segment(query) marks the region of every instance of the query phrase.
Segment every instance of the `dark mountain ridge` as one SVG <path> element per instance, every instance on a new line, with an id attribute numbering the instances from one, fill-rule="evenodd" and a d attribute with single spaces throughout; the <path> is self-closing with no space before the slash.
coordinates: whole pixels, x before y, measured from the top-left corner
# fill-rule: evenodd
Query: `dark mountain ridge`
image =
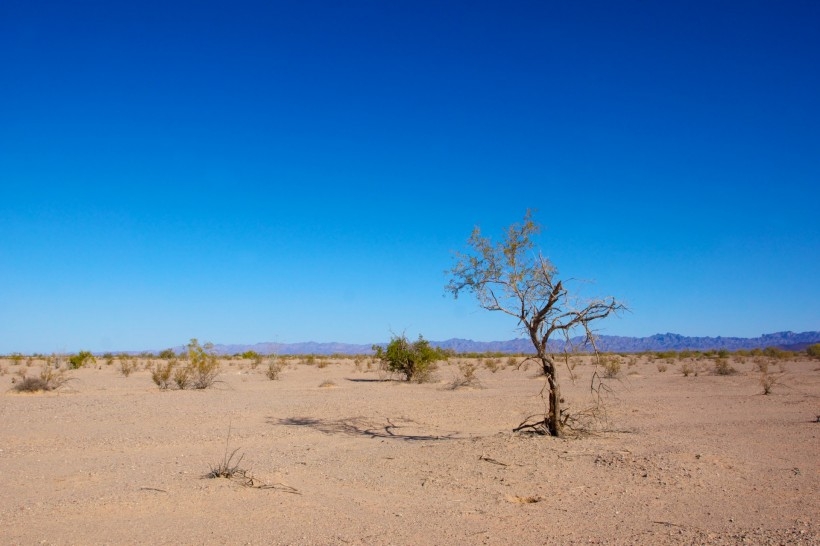
<path id="1" fill-rule="evenodd" d="M 820 331 L 811 331 L 799 333 L 784 331 L 752 338 L 730 337 L 699 337 L 683 336 L 675 333 L 657 334 L 647 337 L 599 336 L 597 344 L 599 350 L 605 352 L 628 353 L 693 350 L 703 351 L 724 349 L 732 351 L 774 347 L 786 350 L 800 351 L 815 343 L 820 343 Z M 352 344 L 336 342 L 323 343 L 317 342 L 283 343 L 265 342 L 254 344 L 218 344 L 214 346 L 215 353 L 227 355 L 253 351 L 263 355 L 276 354 L 298 355 L 303 354 L 328 355 L 335 354 L 370 354 L 372 344 Z M 533 349 L 529 340 L 523 338 L 504 341 L 492 341 L 486 342 L 455 338 L 442 341 L 431 341 L 431 345 L 461 353 L 482 353 L 487 352 L 510 353 L 532 353 Z M 555 341 L 550 343 L 555 351 L 564 349 L 562 341 Z M 580 337 L 571 341 L 584 351 Z M 176 352 L 182 351 L 184 347 L 175 347 Z"/>

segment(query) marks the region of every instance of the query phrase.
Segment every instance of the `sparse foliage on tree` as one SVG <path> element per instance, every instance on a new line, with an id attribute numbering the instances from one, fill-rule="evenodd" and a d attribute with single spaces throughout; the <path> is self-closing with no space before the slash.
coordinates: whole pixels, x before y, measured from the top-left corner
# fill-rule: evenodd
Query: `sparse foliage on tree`
<path id="1" fill-rule="evenodd" d="M 572 338 L 578 336 L 598 356 L 591 324 L 626 308 L 612 297 L 583 300 L 569 292 L 554 265 L 536 249 L 533 238 L 540 232 L 540 226 L 534 222 L 531 212 L 527 211 L 523 221 L 509 226 L 500 242 L 495 243 L 476 227 L 469 238 L 467 251 L 455 253 L 455 262 L 450 272 L 451 278 L 446 289 L 456 298 L 465 291 L 474 295 L 482 308 L 492 311 L 499 311 L 517 319 L 522 330 L 532 342 L 542 372 L 546 380 L 542 395 L 546 397 L 545 414 L 520 424 L 515 430 L 531 430 L 560 437 L 565 423 L 562 419 L 560 387 L 558 377 L 559 354 L 550 345 L 550 340 L 555 336 L 563 342 L 561 352 L 566 356 L 572 349 Z M 593 374 L 593 382 L 601 380 Z"/>

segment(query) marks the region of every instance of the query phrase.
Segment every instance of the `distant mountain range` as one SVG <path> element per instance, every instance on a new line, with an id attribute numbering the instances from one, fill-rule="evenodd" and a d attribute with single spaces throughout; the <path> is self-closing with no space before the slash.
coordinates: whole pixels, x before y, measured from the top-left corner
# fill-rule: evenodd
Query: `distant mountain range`
<path id="1" fill-rule="evenodd" d="M 787 331 L 762 335 L 755 338 L 723 337 L 690 337 L 672 333 L 658 334 L 646 337 L 600 336 L 597 341 L 598 350 L 606 352 L 635 353 L 649 351 L 713 350 L 724 349 L 732 351 L 771 347 L 787 350 L 803 350 L 810 345 L 820 342 L 820 331 L 797 333 Z M 372 344 L 322 343 L 315 342 L 287 343 L 266 342 L 249 345 L 231 344 L 214 346 L 215 353 L 224 354 L 236 354 L 248 351 L 254 351 L 260 354 L 286 354 L 290 355 L 305 354 L 325 355 L 338 354 L 372 354 Z M 453 338 L 443 341 L 431 341 L 431 345 L 461 353 L 482 353 L 487 352 L 510 353 L 533 353 L 531 342 L 526 339 L 484 342 Z M 561 350 L 563 342 L 557 341 L 552 344 L 554 350 Z M 573 344 L 580 344 L 581 338 L 573 339 Z M 178 351 L 184 348 L 178 347 Z"/>

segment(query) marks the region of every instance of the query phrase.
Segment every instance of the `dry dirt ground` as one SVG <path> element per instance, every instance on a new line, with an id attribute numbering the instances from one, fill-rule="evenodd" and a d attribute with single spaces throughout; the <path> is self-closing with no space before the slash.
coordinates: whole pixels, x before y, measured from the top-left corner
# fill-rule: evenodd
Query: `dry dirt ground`
<path id="1" fill-rule="evenodd" d="M 116 362 L 70 372 L 74 379 L 57 392 L 21 394 L 10 391 L 21 370 L 36 376 L 40 363 L 0 361 L 0 544 L 730 544 L 820 544 L 820 361 L 800 360 L 769 364 L 779 381 L 769 396 L 763 395 L 755 360 L 731 361 L 738 375 L 713 375 L 711 361 L 691 362 L 699 374 L 683 377 L 680 361 L 665 362 L 646 357 L 622 357 L 623 369 L 605 399 L 607 414 L 596 433 L 561 439 L 515 434 L 510 429 L 542 406 L 538 393 L 542 383 L 531 368 L 524 370 L 478 368 L 482 388 L 447 388 L 460 369 L 453 362 L 438 369 L 438 381 L 421 385 L 386 380 L 350 360 L 337 360 L 322 368 L 293 360 L 274 382 L 242 360 L 223 361 L 219 384 L 205 391 L 159 391 L 144 368 L 122 377 Z M 203 478 L 224 456 L 230 427 L 229 453 L 235 449 L 255 488 L 239 479 Z M 586 403 L 591 364 L 581 363 L 574 386 L 563 372 L 566 404 L 578 410 Z"/>

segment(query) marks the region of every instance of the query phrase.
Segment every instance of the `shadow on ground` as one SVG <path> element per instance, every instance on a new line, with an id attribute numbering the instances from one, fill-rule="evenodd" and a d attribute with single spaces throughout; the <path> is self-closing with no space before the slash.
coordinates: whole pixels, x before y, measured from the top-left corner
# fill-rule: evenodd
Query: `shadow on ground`
<path id="1" fill-rule="evenodd" d="M 445 434 L 427 434 L 421 432 L 422 425 L 411 420 L 402 418 L 393 420 L 386 418 L 386 424 L 375 423 L 367 420 L 363 417 L 355 417 L 335 420 L 304 417 L 293 417 L 278 419 L 269 417 L 266 422 L 272 425 L 306 427 L 328 434 L 340 434 L 409 441 L 433 441 L 454 440 L 466 438 L 457 432 L 449 432 Z"/>

